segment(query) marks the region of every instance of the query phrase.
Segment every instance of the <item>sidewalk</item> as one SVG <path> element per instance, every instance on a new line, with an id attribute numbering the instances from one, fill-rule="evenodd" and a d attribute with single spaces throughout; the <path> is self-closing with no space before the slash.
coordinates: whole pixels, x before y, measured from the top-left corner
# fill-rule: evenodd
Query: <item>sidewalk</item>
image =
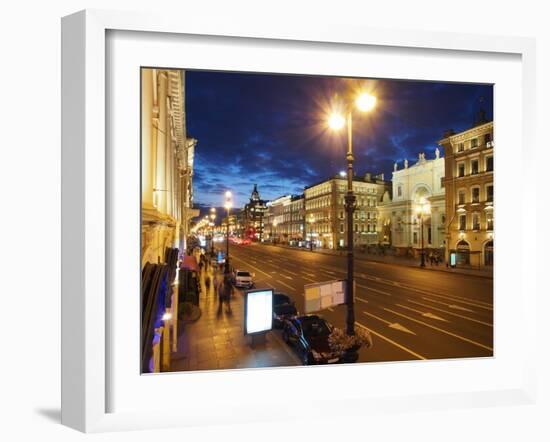
<path id="1" fill-rule="evenodd" d="M 231 312 L 226 311 L 226 305 L 221 309 L 212 283 L 208 293 L 204 288 L 204 275 L 201 279 L 202 292 L 199 303 L 202 313 L 199 319 L 193 323 L 178 324 L 179 333 L 178 338 L 178 351 L 171 355 L 170 372 L 183 371 L 248 368 L 290 366 L 300 365 L 299 360 L 282 340 L 276 331 L 268 332 L 265 341 L 252 346 L 249 337 L 245 336 L 243 331 L 244 321 L 244 294 L 236 289 L 231 300 Z M 213 275 L 211 267 L 208 273 L 211 279 Z"/>
<path id="2" fill-rule="evenodd" d="M 403 266 L 415 268 L 420 268 L 419 263 L 419 258 L 398 257 L 391 255 L 386 255 L 382 256 L 363 253 L 358 250 L 354 250 L 354 258 L 358 260 L 378 263 L 399 266 Z M 479 269 L 475 268 L 449 268 L 443 263 L 431 265 L 427 260 L 424 270 L 438 271 L 492 279 L 493 277 L 493 267 Z M 312 253 L 317 253 L 335 256 L 346 256 L 347 251 L 342 251 L 326 249 L 313 249 Z M 270 246 L 310 252 L 308 249 L 278 244 L 261 244 Z"/>

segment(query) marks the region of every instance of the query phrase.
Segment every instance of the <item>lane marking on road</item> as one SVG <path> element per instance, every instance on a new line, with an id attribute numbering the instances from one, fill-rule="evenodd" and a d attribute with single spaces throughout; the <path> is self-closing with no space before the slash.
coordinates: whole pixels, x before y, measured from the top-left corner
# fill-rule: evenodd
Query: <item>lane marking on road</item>
<path id="1" fill-rule="evenodd" d="M 334 312 L 334 309 L 330 307 L 327 307 L 327 311 L 328 310 L 332 312 Z"/>
<path id="2" fill-rule="evenodd" d="M 254 269 L 259 272 L 265 275 L 270 278 L 273 278 L 273 276 L 254 266 L 248 263 L 242 259 L 237 257 L 233 256 L 233 259 L 236 259 L 240 261 Z"/>
<path id="3" fill-rule="evenodd" d="M 304 276 L 301 277 L 306 280 L 314 283 L 319 282 L 315 280 Z"/>
<path id="4" fill-rule="evenodd" d="M 445 322 L 449 322 L 449 321 L 436 315 L 429 312 L 423 312 L 419 310 L 408 307 L 401 304 L 394 304 L 397 306 L 417 313 L 423 316 L 428 318 Z"/>
<path id="5" fill-rule="evenodd" d="M 387 325 L 391 328 L 407 333 L 415 335 L 417 334 L 398 323 L 393 323 L 377 316 L 371 313 L 364 311 L 363 313 L 368 316 L 370 316 L 386 324 Z"/>
<path id="6" fill-rule="evenodd" d="M 424 322 L 387 308 L 383 307 L 384 310 L 412 321 L 433 329 L 451 336 L 464 341 L 493 352 L 493 348 L 472 340 L 462 336 L 440 328 L 426 323 Z"/>
<path id="7" fill-rule="evenodd" d="M 360 327 L 366 329 L 366 330 L 391 344 L 408 353 L 421 360 L 427 360 L 427 358 L 415 352 L 385 336 L 361 324 L 357 322 L 355 324 Z"/>
<path id="8" fill-rule="evenodd" d="M 423 294 L 452 300 L 454 302 L 465 304 L 484 309 L 493 311 L 493 304 L 482 301 L 475 300 L 470 298 L 466 298 L 454 295 L 444 294 L 440 294 L 398 282 L 382 278 L 375 279 L 378 277 L 369 276 L 364 274 L 359 275 L 365 279 L 373 280 L 387 285 L 396 286 Z"/>
<path id="9" fill-rule="evenodd" d="M 458 314 L 453 312 L 449 312 L 443 309 L 416 301 L 409 299 L 407 299 L 408 302 L 422 306 L 439 311 L 454 316 L 474 322 L 484 325 L 485 325 L 492 328 L 493 324 L 489 323 L 479 320 L 466 316 Z M 447 305 L 447 304 L 436 301 L 430 300 L 426 298 L 421 298 L 423 299 L 427 299 L 428 301 L 435 302 L 440 304 Z M 470 311 L 472 310 L 467 310 Z"/>
<path id="10" fill-rule="evenodd" d="M 390 293 L 370 287 L 362 285 L 363 284 L 356 284 L 356 286 L 373 292 L 381 294 L 387 296 L 392 296 Z"/>
<path id="11" fill-rule="evenodd" d="M 364 303 L 368 303 L 368 300 L 362 298 L 357 296 L 355 296 L 355 299 L 359 301 Z"/>
<path id="12" fill-rule="evenodd" d="M 297 273 L 295 273 L 289 270 L 285 269 L 285 273 L 286 272 L 290 274 L 295 276 L 299 276 L 299 274 Z"/>
<path id="13" fill-rule="evenodd" d="M 311 277 L 314 277 L 318 275 L 311 273 L 310 273 L 303 271 L 302 273 Z"/>
<path id="14" fill-rule="evenodd" d="M 280 275 L 284 277 L 289 280 L 290 280 L 294 279 L 290 276 L 285 275 L 281 273 Z"/>

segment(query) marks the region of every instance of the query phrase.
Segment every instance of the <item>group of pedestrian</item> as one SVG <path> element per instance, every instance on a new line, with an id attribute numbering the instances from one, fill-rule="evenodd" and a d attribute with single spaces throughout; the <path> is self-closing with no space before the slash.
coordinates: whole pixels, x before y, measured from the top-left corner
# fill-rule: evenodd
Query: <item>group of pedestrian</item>
<path id="1" fill-rule="evenodd" d="M 225 273 L 222 278 L 219 278 L 216 287 L 218 298 L 219 305 L 218 306 L 218 316 L 222 314 L 223 304 L 226 304 L 226 311 L 228 314 L 232 313 L 231 306 L 231 297 L 233 293 L 233 287 L 229 273 Z"/>
<path id="2" fill-rule="evenodd" d="M 439 253 L 435 251 L 431 250 L 430 250 L 428 254 L 428 261 L 432 267 L 434 264 L 438 266 L 441 261 L 441 257 Z"/>

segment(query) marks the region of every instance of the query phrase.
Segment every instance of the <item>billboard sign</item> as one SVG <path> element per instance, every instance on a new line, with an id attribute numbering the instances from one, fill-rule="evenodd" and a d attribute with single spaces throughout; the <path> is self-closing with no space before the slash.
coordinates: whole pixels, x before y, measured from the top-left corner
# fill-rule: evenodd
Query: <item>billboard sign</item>
<path id="1" fill-rule="evenodd" d="M 247 335 L 266 332 L 272 329 L 273 313 L 273 289 L 257 289 L 253 290 L 247 290 L 245 293 L 244 320 L 244 333 Z"/>
<path id="2" fill-rule="evenodd" d="M 332 281 L 310 284 L 304 286 L 304 309 L 306 314 L 322 310 L 331 307 L 345 303 L 346 280 L 336 280 Z"/>

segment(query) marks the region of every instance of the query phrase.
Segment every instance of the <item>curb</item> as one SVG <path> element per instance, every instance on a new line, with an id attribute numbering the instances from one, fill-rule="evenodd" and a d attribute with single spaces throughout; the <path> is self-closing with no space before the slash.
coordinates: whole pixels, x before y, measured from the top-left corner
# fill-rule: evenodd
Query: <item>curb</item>
<path id="1" fill-rule="evenodd" d="M 459 271 L 448 270 L 444 268 L 424 267 L 424 270 L 436 271 L 445 273 L 462 275 L 467 276 L 471 276 L 479 278 L 488 279 L 495 279 L 492 275 L 472 273 L 468 273 L 458 270 Z M 415 266 L 404 264 L 389 262 L 382 260 L 374 259 L 356 255 L 355 259 L 362 261 L 368 262 L 372 262 L 387 265 L 399 267 L 416 268 L 420 268 L 420 266 Z M 310 253 L 316 253 L 325 255 L 330 256 L 338 256 L 342 257 L 345 256 L 345 252 L 340 252 L 336 253 L 321 251 L 315 251 Z M 277 247 L 285 249 L 295 250 L 300 251 L 309 251 L 307 250 L 303 250 L 299 248 L 280 245 L 267 244 L 268 246 Z"/>

